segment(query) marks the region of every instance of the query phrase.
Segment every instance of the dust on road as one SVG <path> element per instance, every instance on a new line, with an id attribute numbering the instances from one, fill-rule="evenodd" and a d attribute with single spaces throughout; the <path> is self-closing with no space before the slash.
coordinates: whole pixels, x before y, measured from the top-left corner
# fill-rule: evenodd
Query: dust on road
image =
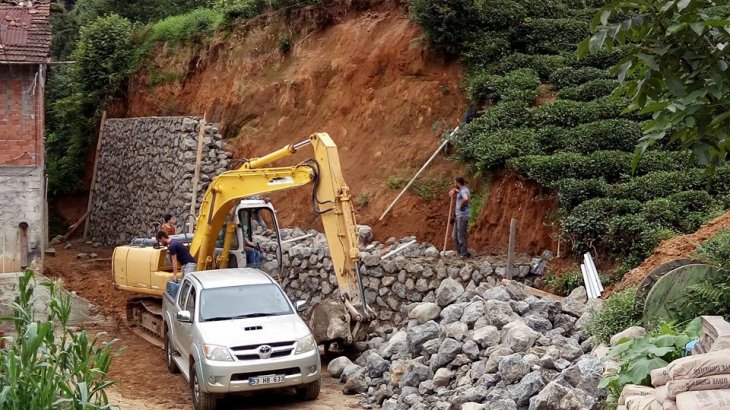
<path id="1" fill-rule="evenodd" d="M 113 361 L 109 377 L 118 383 L 109 392 L 110 403 L 118 405 L 122 410 L 143 410 L 192 409 L 189 387 L 183 376 L 170 374 L 166 368 L 162 351 L 129 331 L 124 322 L 126 300 L 132 293 L 115 290 L 112 285 L 111 270 L 111 260 L 112 248 L 94 248 L 75 241 L 67 251 L 57 246 L 57 256 L 46 258 L 46 276 L 58 278 L 66 289 L 98 306 L 110 320 L 100 323 L 87 323 L 86 327 L 91 333 L 106 332 L 109 338 L 118 339 L 117 345 L 125 350 Z M 247 396 L 233 396 L 225 398 L 218 407 L 226 410 L 261 409 L 286 409 L 329 410 L 335 408 L 359 408 L 358 399 L 342 395 L 337 381 L 325 375 L 320 396 L 316 401 L 304 402 L 297 400 L 292 391 L 278 391 Z M 97 253 L 97 261 L 76 258 L 76 253 Z"/>

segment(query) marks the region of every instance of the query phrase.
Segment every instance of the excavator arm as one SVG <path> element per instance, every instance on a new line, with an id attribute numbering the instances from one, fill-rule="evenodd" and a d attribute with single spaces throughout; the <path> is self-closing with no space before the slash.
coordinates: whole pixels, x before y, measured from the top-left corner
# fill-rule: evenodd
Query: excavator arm
<path id="1" fill-rule="evenodd" d="M 191 246 L 191 253 L 196 258 L 198 270 L 210 269 L 213 264 L 213 254 L 217 237 L 229 213 L 244 198 L 261 193 L 281 191 L 313 183 L 312 203 L 315 211 L 320 215 L 327 240 L 343 305 L 346 312 L 339 312 L 340 303 L 333 307 L 313 309 L 315 325 L 323 326 L 318 339 L 351 339 L 360 328 L 360 324 L 374 319 L 375 315 L 366 302 L 360 275 L 361 263 L 358 245 L 358 235 L 350 193 L 342 174 L 336 145 L 327 133 L 316 133 L 300 143 L 289 145 L 264 157 L 248 160 L 240 168 L 222 173 L 212 181 L 201 203 L 196 230 Z M 267 167 L 274 162 L 292 155 L 307 145 L 311 145 L 314 151 L 314 159 L 294 166 L 271 168 Z M 323 322 L 337 321 L 336 316 L 348 324 L 349 337 L 343 337 L 342 332 L 332 331 L 338 326 L 325 326 Z M 355 320 L 355 331 L 349 329 L 350 318 Z"/>

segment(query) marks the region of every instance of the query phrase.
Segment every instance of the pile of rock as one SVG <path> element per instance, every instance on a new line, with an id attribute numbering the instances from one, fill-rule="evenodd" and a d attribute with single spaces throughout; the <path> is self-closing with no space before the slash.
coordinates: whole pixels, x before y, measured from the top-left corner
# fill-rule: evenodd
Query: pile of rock
<path id="1" fill-rule="evenodd" d="M 192 182 L 196 162 L 200 120 L 193 117 L 149 117 L 145 118 L 106 119 L 97 168 L 97 176 L 89 221 L 89 237 L 106 245 L 116 245 L 128 243 L 134 237 L 154 235 L 153 222 L 162 223 L 162 215 L 169 212 L 180 219 L 189 212 L 192 195 Z M 216 124 L 206 124 L 202 149 L 200 180 L 197 204 L 199 204 L 211 179 L 227 169 L 232 154 L 225 150 L 225 143 Z"/>
<path id="2" fill-rule="evenodd" d="M 367 350 L 352 363 L 347 357 L 336 358 L 328 366 L 329 374 L 344 383 L 343 392 L 349 394 L 363 394 L 365 406 L 392 409 L 585 409 L 599 408 L 599 400 L 603 393 L 597 387 L 604 369 L 601 361 L 591 354 L 592 342 L 584 329 L 590 309 L 600 301 L 588 301 L 585 289 L 579 288 L 563 301 L 528 295 L 523 286 L 516 282 L 496 286 L 484 281 L 467 290 L 454 278 L 448 277 L 440 281 L 432 301 L 408 305 L 408 320 L 391 333 L 382 332 L 369 340 Z"/>
<path id="3" fill-rule="evenodd" d="M 372 231 L 367 226 L 360 226 L 361 256 L 364 265 L 361 272 L 366 300 L 378 314 L 380 325 L 387 328 L 394 323 L 402 323 L 409 313 L 407 306 L 412 303 L 423 302 L 436 302 L 438 297 L 437 291 L 445 280 L 473 293 L 480 283 L 496 286 L 507 274 L 506 259 L 497 257 L 479 257 L 465 260 L 457 257 L 452 250 L 443 255 L 431 244 L 417 241 L 395 256 L 383 259 L 388 252 L 414 240 L 412 236 L 398 240 L 391 238 L 384 243 L 372 242 Z M 296 228 L 282 230 L 282 240 L 312 235 L 306 239 L 283 244 L 282 260 L 283 270 L 282 286 L 292 300 L 310 300 L 310 306 L 320 301 L 340 296 L 325 235 L 313 230 L 305 232 Z M 515 279 L 530 286 L 539 285 L 541 281 L 540 270 L 545 261 L 540 258 L 523 257 L 517 258 Z M 262 266 L 263 270 L 276 275 L 279 267 L 275 256 L 278 243 L 269 236 L 257 236 L 257 240 L 265 251 L 267 261 Z"/>

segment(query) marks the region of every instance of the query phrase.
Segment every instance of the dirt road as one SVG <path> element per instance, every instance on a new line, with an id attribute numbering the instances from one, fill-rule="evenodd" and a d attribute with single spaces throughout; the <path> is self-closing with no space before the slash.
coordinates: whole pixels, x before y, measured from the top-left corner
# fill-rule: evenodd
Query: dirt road
<path id="1" fill-rule="evenodd" d="M 110 401 L 124 410 L 148 409 L 152 410 L 175 409 L 192 409 L 189 387 L 182 376 L 167 373 L 163 357 L 163 351 L 128 331 L 124 323 L 125 302 L 130 293 L 114 290 L 111 281 L 111 248 L 94 248 L 79 242 L 73 242 L 71 249 L 64 250 L 62 245 L 56 247 L 57 256 L 46 258 L 46 276 L 60 279 L 64 287 L 99 307 L 110 319 L 104 323 L 88 323 L 87 328 L 92 332 L 106 332 L 110 338 L 118 339 L 118 346 L 125 349 L 113 362 L 109 377 L 118 383 L 109 393 Z M 250 397 L 236 396 L 225 399 L 221 404 L 221 408 L 230 410 L 249 409 L 293 409 L 326 410 L 337 408 L 359 408 L 357 398 L 342 395 L 337 381 L 325 375 L 321 393 L 318 399 L 312 402 L 298 402 L 291 391 L 284 391 L 255 395 Z M 97 253 L 97 260 L 76 259 L 78 253 Z"/>

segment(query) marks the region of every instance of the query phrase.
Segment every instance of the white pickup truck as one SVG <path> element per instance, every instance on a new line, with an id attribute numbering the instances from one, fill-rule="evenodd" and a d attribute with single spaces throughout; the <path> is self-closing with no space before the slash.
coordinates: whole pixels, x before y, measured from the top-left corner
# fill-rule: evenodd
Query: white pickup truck
<path id="1" fill-rule="evenodd" d="M 165 352 L 168 370 L 173 373 L 181 371 L 189 382 L 195 410 L 214 410 L 218 398 L 226 394 L 286 387 L 293 387 L 302 399 L 314 400 L 320 392 L 321 364 L 317 344 L 309 329 L 296 312 L 306 309 L 306 302 L 300 300 L 294 306 L 278 284 L 264 272 L 247 267 L 196 272 L 185 276 L 176 293 L 169 286 L 163 297 L 164 336 Z"/>

